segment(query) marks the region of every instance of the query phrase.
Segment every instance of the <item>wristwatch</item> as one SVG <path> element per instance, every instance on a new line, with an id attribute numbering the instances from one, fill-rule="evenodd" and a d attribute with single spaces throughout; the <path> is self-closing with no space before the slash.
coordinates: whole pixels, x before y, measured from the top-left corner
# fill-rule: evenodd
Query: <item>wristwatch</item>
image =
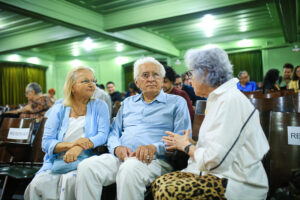
<path id="1" fill-rule="evenodd" d="M 192 144 L 192 143 L 188 145 L 184 148 L 185 153 L 188 154 L 189 152 L 190 147 Z"/>

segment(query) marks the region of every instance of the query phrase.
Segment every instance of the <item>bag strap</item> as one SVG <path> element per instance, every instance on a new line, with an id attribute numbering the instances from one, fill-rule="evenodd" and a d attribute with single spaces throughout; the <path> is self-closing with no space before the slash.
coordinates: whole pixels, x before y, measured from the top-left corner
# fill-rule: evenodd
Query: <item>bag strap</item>
<path id="1" fill-rule="evenodd" d="M 221 161 L 218 165 L 210 169 L 210 171 L 213 170 L 217 169 L 224 161 L 230 152 L 236 144 L 240 137 L 242 132 L 250 119 L 253 115 L 256 110 L 256 108 L 254 108 L 254 109 L 246 121 L 243 125 L 238 136 L 231 147 L 230 148 L 225 155 Z"/>

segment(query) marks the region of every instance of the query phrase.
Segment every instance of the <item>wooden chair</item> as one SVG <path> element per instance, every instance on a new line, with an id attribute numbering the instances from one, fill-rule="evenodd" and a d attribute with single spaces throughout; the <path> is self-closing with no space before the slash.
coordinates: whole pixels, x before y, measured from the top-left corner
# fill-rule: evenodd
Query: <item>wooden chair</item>
<path id="1" fill-rule="evenodd" d="M 293 98 L 296 112 L 299 113 L 300 113 L 300 93 L 294 93 Z"/>
<path id="2" fill-rule="evenodd" d="M 282 96 L 280 92 L 273 92 L 263 93 L 260 91 L 257 91 L 253 92 L 244 92 L 245 95 L 249 98 L 276 98 Z"/>
<path id="3" fill-rule="evenodd" d="M 295 95 L 293 94 L 295 94 L 294 89 L 288 89 L 286 90 L 280 90 L 281 96 Z"/>
<path id="4" fill-rule="evenodd" d="M 118 111 L 119 110 L 121 106 L 121 102 L 117 101 L 116 101 L 113 106 L 112 117 L 115 117 L 117 115 Z"/>
<path id="5" fill-rule="evenodd" d="M 30 159 L 28 157 L 30 148 L 31 136 L 33 128 L 33 123 L 35 119 L 33 118 L 4 118 L 2 125 L 0 129 L 0 147 L 4 147 L 6 150 L 10 155 L 10 159 L 14 161 L 26 161 L 26 159 Z M 8 139 L 7 138 L 9 131 L 10 128 L 30 128 L 29 136 L 26 140 L 22 140 Z"/>
<path id="6" fill-rule="evenodd" d="M 203 115 L 205 114 L 206 104 L 206 100 L 197 100 L 196 103 L 195 111 L 195 115 Z"/>
<path id="7" fill-rule="evenodd" d="M 269 137 L 269 125 L 270 111 L 281 112 L 295 112 L 295 108 L 292 96 L 282 96 L 284 97 L 265 99 L 258 98 L 254 98 L 250 99 L 251 103 L 259 110 L 260 114 L 260 119 L 262 127 L 267 138 Z"/>
<path id="8" fill-rule="evenodd" d="M 275 112 L 271 112 L 270 117 L 270 129 L 269 127 L 270 133 L 269 139 L 270 149 L 270 182 L 269 180 L 270 188 L 270 195 L 279 187 L 287 186 L 291 179 L 292 169 L 300 169 L 300 146 L 294 145 L 288 145 L 288 137 L 287 126 L 300 126 L 300 113 L 289 113 Z"/>
<path id="9" fill-rule="evenodd" d="M 32 145 L 30 144 L 31 138 L 27 140 L 18 140 L 14 141 L 8 140 L 5 141 L 6 147 L 11 155 L 10 162 L 0 162 L 0 176 L 4 177 L 4 181 L 2 190 L 1 199 L 10 199 L 16 191 L 15 189 L 18 185 L 21 194 L 23 194 L 26 187 L 29 182 L 42 165 L 43 157 L 44 155 L 41 149 L 41 143 L 43 135 L 46 118 L 43 118 L 40 123 L 39 127 L 34 138 Z M 4 136 L 7 129 L 13 126 L 16 127 L 26 127 L 30 126 L 33 127 L 32 123 L 34 119 L 11 119 L 5 119 L 1 130 L 4 130 Z M 20 156 L 20 151 L 24 151 Z M 21 149 L 17 152 L 16 149 Z M 21 122 L 18 124 L 18 120 Z M 31 124 L 28 123 L 31 122 Z"/>

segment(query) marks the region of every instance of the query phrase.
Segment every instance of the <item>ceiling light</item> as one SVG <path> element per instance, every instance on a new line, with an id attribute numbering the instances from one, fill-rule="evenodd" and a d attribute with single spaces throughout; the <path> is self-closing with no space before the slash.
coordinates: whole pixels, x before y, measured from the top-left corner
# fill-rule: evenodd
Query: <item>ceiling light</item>
<path id="1" fill-rule="evenodd" d="M 254 41 L 245 39 L 240 41 L 236 44 L 240 47 L 249 47 L 253 45 L 253 42 Z"/>
<path id="2" fill-rule="evenodd" d="M 124 47 L 125 46 L 121 43 L 117 43 L 116 46 L 116 51 L 119 52 L 123 51 Z"/>
<path id="3" fill-rule="evenodd" d="M 215 48 L 220 48 L 218 45 L 214 44 L 208 44 L 202 47 L 206 49 Z"/>
<path id="4" fill-rule="evenodd" d="M 82 46 L 85 50 L 89 51 L 93 49 L 94 48 L 94 44 L 92 39 L 88 37 L 89 38 L 87 38 L 83 41 Z"/>
<path id="5" fill-rule="evenodd" d="M 79 54 L 79 49 L 76 48 L 75 50 L 74 48 L 72 52 L 73 56 L 78 56 Z"/>
<path id="6" fill-rule="evenodd" d="M 121 65 L 127 63 L 129 59 L 126 57 L 117 57 L 115 60 L 115 62 L 119 65 Z"/>
<path id="7" fill-rule="evenodd" d="M 247 31 L 247 26 L 241 26 L 240 29 L 241 32 L 243 32 Z"/>
<path id="8" fill-rule="evenodd" d="M 74 67 L 81 66 L 82 64 L 82 62 L 80 60 L 76 59 L 72 61 L 71 60 L 71 65 Z"/>
<path id="9" fill-rule="evenodd" d="M 206 37 L 210 37 L 213 36 L 213 32 L 218 23 L 217 22 L 214 18 L 214 16 L 210 14 L 207 14 L 202 17 L 201 22 L 199 25 L 199 26 L 204 32 L 206 36 Z"/>
<path id="10" fill-rule="evenodd" d="M 240 31 L 243 32 L 247 31 L 247 23 L 244 21 L 240 23 Z"/>
<path id="11" fill-rule="evenodd" d="M 26 60 L 26 61 L 30 63 L 37 64 L 41 63 L 40 62 L 40 59 L 36 57 L 31 57 Z"/>
<path id="12" fill-rule="evenodd" d="M 11 61 L 20 61 L 20 56 L 16 54 L 11 54 L 13 55 L 8 56 L 8 60 Z"/>

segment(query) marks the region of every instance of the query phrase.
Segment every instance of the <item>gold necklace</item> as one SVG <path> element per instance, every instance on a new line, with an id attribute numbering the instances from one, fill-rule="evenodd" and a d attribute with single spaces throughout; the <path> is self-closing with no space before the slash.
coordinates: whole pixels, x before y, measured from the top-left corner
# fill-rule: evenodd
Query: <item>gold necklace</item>
<path id="1" fill-rule="evenodd" d="M 81 112 L 77 112 L 75 108 L 73 106 L 72 109 L 77 116 L 82 116 L 86 114 L 86 106 L 84 110 L 84 111 L 80 113 Z"/>

